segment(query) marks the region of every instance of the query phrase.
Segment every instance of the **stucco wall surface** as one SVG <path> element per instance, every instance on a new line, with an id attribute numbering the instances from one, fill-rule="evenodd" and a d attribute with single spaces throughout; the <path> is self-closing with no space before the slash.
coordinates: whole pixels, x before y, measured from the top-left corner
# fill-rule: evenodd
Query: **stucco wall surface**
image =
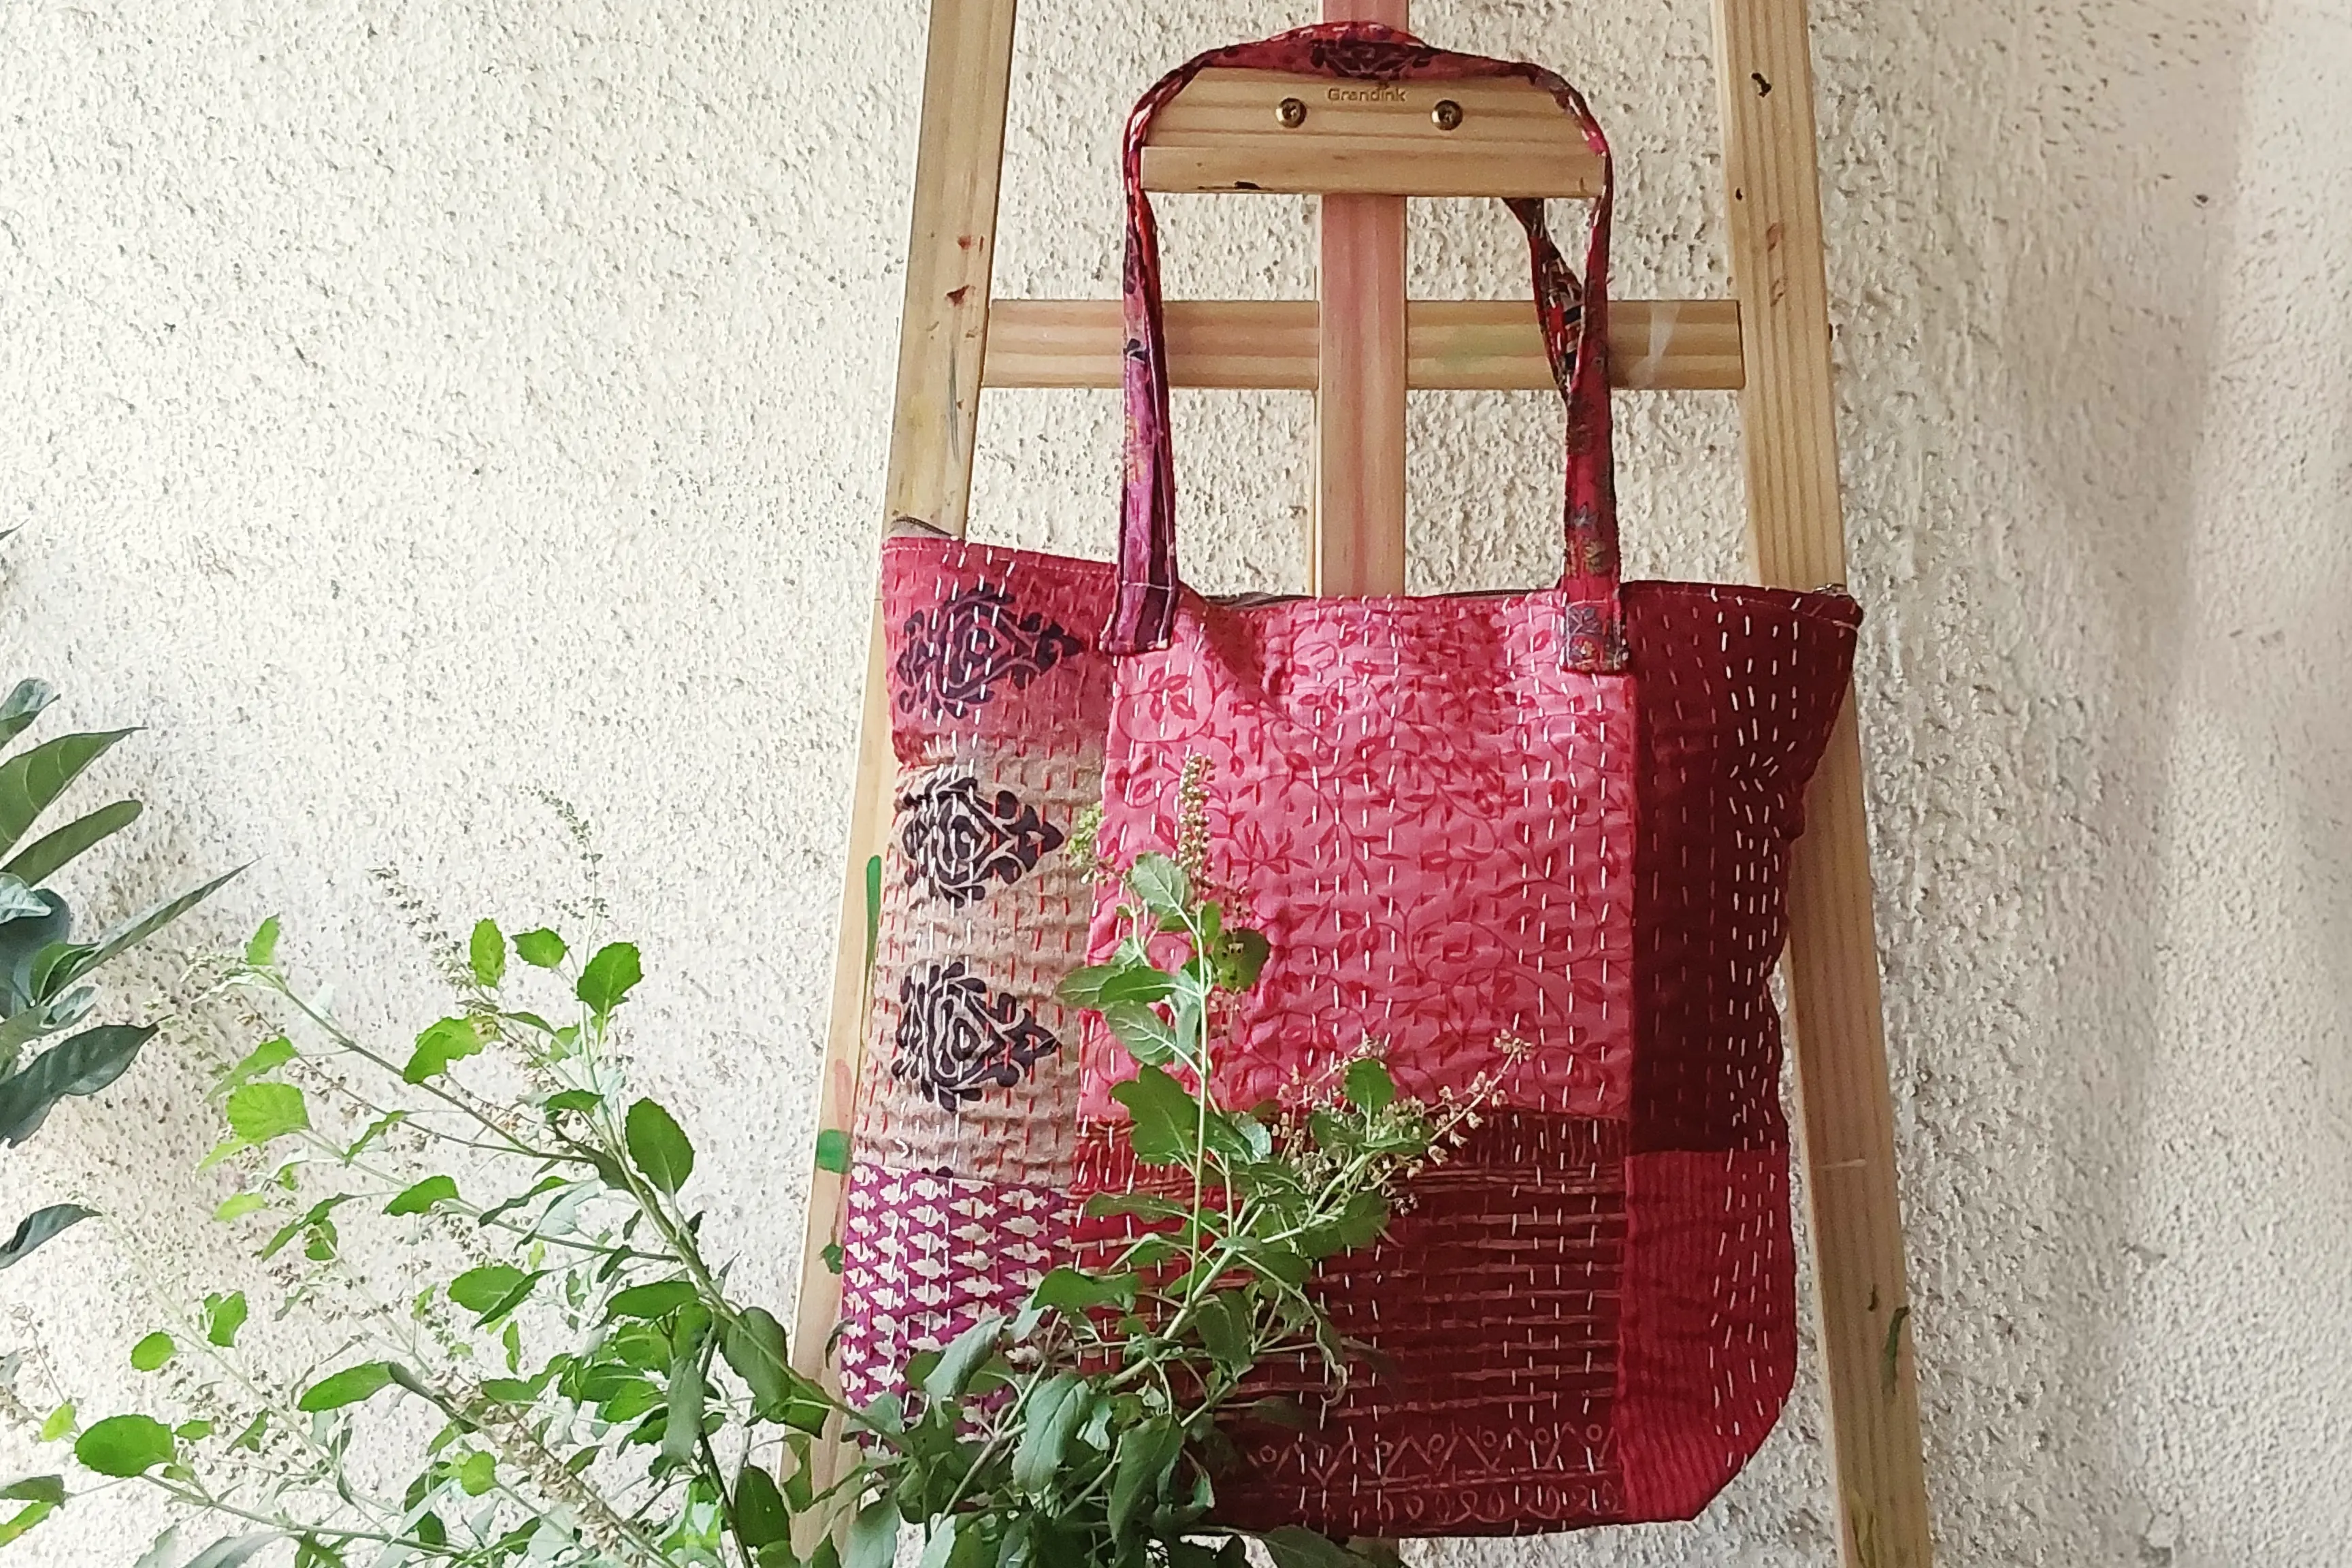
<path id="1" fill-rule="evenodd" d="M 368 870 L 393 865 L 456 924 L 489 912 L 517 930 L 583 889 L 547 789 L 593 822 L 615 925 L 644 943 L 643 1071 L 698 1131 L 712 1219 L 754 1293 L 782 1300 L 796 1249 L 884 452 L 921 49 L 914 0 L 362 0 L 284 4 L 15 0 L 0 10 L 0 675 L 46 675 L 79 726 L 149 725 L 100 771 L 151 801 L 150 818 L 73 884 L 85 906 L 122 908 L 247 858 L 255 868 L 174 940 L 225 941 L 280 910 L 289 949 L 364 1024 L 432 1017 L 436 984 Z M 2341 0 L 1828 3 L 1814 28 L 1854 587 L 1871 611 L 1860 679 L 1939 1553 L 1946 1563 L 2315 1568 L 2352 1560 L 2352 710 L 2345 691 L 2352 573 L 2352 13 Z M 1267 0 L 1036 0 L 1023 28 L 998 284 L 1004 294 L 1108 294 L 1116 276 L 1115 133 L 1128 100 L 1194 49 L 1307 18 Z M 1425 0 L 1433 39 L 1555 64 L 1586 87 L 1622 152 L 1625 293 L 1723 289 L 1706 5 Z M 221 1260 L 194 1079 L 167 1050 L 0 1163 L 6 1208 L 78 1196 L 201 1289 Z M 1417 587 L 1527 584 L 1552 573 L 1556 414 L 1533 396 L 1417 398 L 1412 475 Z M 1297 586 L 1309 469 L 1304 396 L 1179 397 L 1189 568 L 1202 586 Z M 1803 1389 L 1763 1456 L 1695 1526 L 1426 1551 L 1427 1561 L 1487 1564 L 1824 1563 L 1832 1538 L 1819 1408 Z M 985 409 L 975 532 L 1097 555 L 1110 544 L 1117 419 L 1108 395 L 999 394 Z M 1737 429 L 1727 398 L 1624 397 L 1626 530 L 1643 572 L 1734 577 L 1740 565 Z M 0 1347 L 38 1339 L 61 1379 L 104 1397 L 148 1318 L 125 1255 L 92 1225 L 0 1280 Z M 1170 201 L 1171 293 L 1305 293 L 1311 266 L 1302 203 Z M 1500 293 L 1523 287 L 1498 214 L 1438 202 L 1416 214 L 1415 288 Z M 156 1521 L 129 1498 L 83 1510 L 10 1552 L 26 1564 L 129 1563 Z M 34 1458 L 0 1437 L 0 1474 Z"/>

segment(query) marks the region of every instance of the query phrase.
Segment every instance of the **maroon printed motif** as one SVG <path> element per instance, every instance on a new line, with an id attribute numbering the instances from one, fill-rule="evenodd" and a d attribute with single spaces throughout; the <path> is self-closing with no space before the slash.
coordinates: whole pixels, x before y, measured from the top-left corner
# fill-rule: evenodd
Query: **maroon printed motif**
<path id="1" fill-rule="evenodd" d="M 980 780 L 967 773 L 937 776 L 897 801 L 900 848 L 908 860 L 906 885 L 926 887 L 930 895 L 960 907 L 984 897 L 992 882 L 1010 886 L 1065 843 L 1065 834 L 1007 788 L 983 799 Z"/>
<path id="2" fill-rule="evenodd" d="M 1036 612 L 1016 614 L 1013 594 L 999 585 L 982 583 L 959 593 L 930 614 L 910 616 L 905 625 L 906 645 L 896 665 L 900 704 L 929 714 L 962 718 L 990 700 L 1001 682 L 1018 689 L 1084 647 L 1065 627 Z"/>
<path id="3" fill-rule="evenodd" d="M 1013 995 L 992 993 L 983 979 L 969 973 L 966 961 L 953 960 L 908 973 L 900 987 L 901 1016 L 892 1074 L 912 1080 L 945 1110 L 953 1110 L 992 1087 L 1009 1089 L 1018 1084 L 1039 1059 L 1059 1048 L 1059 1042 Z"/>

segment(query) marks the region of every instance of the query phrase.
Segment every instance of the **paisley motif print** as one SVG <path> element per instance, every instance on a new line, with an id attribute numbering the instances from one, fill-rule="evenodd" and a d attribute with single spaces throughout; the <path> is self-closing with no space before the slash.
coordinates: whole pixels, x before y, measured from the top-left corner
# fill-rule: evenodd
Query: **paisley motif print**
<path id="1" fill-rule="evenodd" d="M 896 664 L 900 705 L 918 710 L 961 719 L 989 701 L 1002 682 L 1019 689 L 1065 659 L 1082 652 L 1084 644 L 1063 626 L 1037 613 L 1013 614 L 1014 596 L 1002 585 L 982 583 L 958 592 L 932 611 L 910 616 L 905 625 L 907 643 Z"/>
<path id="2" fill-rule="evenodd" d="M 908 973 L 900 987 L 901 1016 L 896 1036 L 897 1054 L 890 1069 L 893 1075 L 910 1081 L 944 1109 L 953 1112 L 993 1086 L 1009 1089 L 1018 1084 L 1039 1059 L 1059 1048 L 1060 1042 L 1011 994 L 992 994 L 982 979 L 968 973 L 966 961 L 958 959 Z"/>
<path id="3" fill-rule="evenodd" d="M 930 894 L 959 907 L 983 898 L 992 881 L 1010 886 L 1036 867 L 1043 857 L 1063 847 L 1065 834 L 1009 789 L 998 789 L 991 799 L 983 796 L 981 781 L 969 773 L 936 777 L 897 800 L 900 847 L 908 862 L 906 883 L 926 885 Z"/>

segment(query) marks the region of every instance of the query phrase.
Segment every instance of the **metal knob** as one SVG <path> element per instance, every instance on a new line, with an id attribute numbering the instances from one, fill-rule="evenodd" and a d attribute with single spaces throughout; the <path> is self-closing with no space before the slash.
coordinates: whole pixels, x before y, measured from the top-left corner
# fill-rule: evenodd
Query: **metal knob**
<path id="1" fill-rule="evenodd" d="M 1434 104 L 1432 112 L 1433 121 L 1441 131 L 1452 132 L 1462 123 L 1464 117 L 1463 108 L 1457 101 L 1448 99 L 1440 100 Z"/>
<path id="2" fill-rule="evenodd" d="M 1276 118 L 1285 128 L 1297 128 L 1305 122 L 1307 111 L 1306 103 L 1297 97 L 1285 97 L 1276 107 Z"/>

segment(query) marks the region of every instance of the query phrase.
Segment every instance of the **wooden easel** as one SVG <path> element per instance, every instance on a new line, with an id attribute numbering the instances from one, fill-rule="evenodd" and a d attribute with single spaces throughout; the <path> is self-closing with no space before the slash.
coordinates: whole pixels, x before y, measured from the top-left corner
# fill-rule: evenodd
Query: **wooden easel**
<path id="1" fill-rule="evenodd" d="M 1406 301 L 1403 197 L 1410 195 L 1591 195 L 1596 163 L 1549 97 L 1512 82 L 1447 84 L 1455 122 L 1389 105 L 1334 105 L 1318 90 L 1303 124 L 1282 103 L 1323 86 L 1262 72 L 1207 71 L 1168 106 L 1146 153 L 1145 184 L 1157 190 L 1320 194 L 1320 301 L 1182 301 L 1167 309 L 1174 384 L 1316 390 L 1318 451 L 1312 592 L 1330 595 L 1403 593 L 1406 388 L 1546 388 L 1553 384 L 1531 311 L 1520 301 Z M 1880 1005 L 1859 741 L 1850 702 L 1813 784 L 1791 878 L 1789 982 L 1843 1563 L 1849 1568 L 1926 1568 L 1928 1529 Z M 1620 386 L 1740 392 L 1752 563 L 1759 583 L 1806 589 L 1845 580 L 1805 0 L 1713 0 L 1734 299 L 1612 302 L 1612 345 Z M 1118 301 L 990 300 L 1015 0 L 932 0 L 885 517 L 964 533 L 982 386 L 1118 386 L 1123 330 Z M 819 1128 L 850 1127 L 866 1016 L 868 864 L 882 849 L 894 774 L 877 622 L 869 658 Z M 793 1351 L 803 1373 L 822 1376 L 841 1286 L 822 1255 L 838 1237 L 844 1178 L 820 1167 L 813 1181 Z M 1327 0 L 1324 17 L 1407 24 L 1407 0 Z"/>

